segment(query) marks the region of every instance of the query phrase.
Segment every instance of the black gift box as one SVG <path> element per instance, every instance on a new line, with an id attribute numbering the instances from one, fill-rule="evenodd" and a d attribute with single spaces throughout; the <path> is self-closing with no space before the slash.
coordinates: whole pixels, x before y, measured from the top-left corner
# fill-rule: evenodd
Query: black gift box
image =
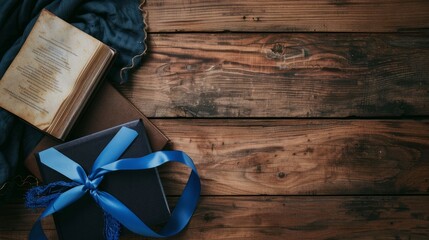
<path id="1" fill-rule="evenodd" d="M 123 203 L 141 219 L 146 224 L 153 227 L 164 223 L 168 220 L 170 213 L 160 179 L 156 169 L 146 169 L 148 170 L 125 171 L 114 172 L 106 174 L 102 182 L 99 187 L 100 190 L 105 191 L 111 194 Z M 138 120 L 90 135 L 53 147 L 57 150 L 74 161 L 81 165 L 88 175 L 95 160 L 99 154 L 119 130 L 123 126 L 133 129 L 138 132 L 138 136 L 123 154 L 120 158 L 140 157 L 151 153 L 149 142 L 142 121 Z M 85 194 L 83 197 L 65 208 L 54 214 L 54 219 L 58 234 L 60 239 L 104 239 L 104 215 L 102 209 L 96 204 L 94 200 L 89 194 Z M 37 160 L 44 182 L 49 183 L 62 180 L 65 181 L 71 181 L 59 173 L 42 164 L 37 153 Z"/>

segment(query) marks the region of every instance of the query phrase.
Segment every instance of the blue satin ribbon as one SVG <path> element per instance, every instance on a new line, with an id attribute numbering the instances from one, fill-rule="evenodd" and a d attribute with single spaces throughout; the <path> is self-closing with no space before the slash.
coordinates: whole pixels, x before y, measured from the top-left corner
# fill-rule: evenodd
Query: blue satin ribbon
<path id="1" fill-rule="evenodd" d="M 179 151 L 158 151 L 142 157 L 132 158 L 118 159 L 138 135 L 136 131 L 123 126 L 100 154 L 95 161 L 89 175 L 87 175 L 81 166 L 58 151 L 54 148 L 50 148 L 40 153 L 40 160 L 43 164 L 56 171 L 73 181 L 79 184 L 63 193 L 48 206 L 34 224 L 29 236 L 30 239 L 47 239 L 43 231 L 41 224 L 42 219 L 66 207 L 80 198 L 85 194 L 89 193 L 103 210 L 111 215 L 123 225 L 134 233 L 149 237 L 155 237 L 159 238 L 172 236 L 180 232 L 188 223 L 196 208 L 199 198 L 201 190 L 200 180 L 195 166 L 190 157 L 183 152 Z M 163 228 L 158 232 L 153 231 L 122 203 L 109 193 L 102 191 L 97 188 L 103 179 L 104 174 L 111 172 L 129 170 L 139 170 L 155 168 L 168 162 L 177 162 L 185 165 L 192 169 L 190 176 L 181 196 L 172 213 L 169 220 Z"/>

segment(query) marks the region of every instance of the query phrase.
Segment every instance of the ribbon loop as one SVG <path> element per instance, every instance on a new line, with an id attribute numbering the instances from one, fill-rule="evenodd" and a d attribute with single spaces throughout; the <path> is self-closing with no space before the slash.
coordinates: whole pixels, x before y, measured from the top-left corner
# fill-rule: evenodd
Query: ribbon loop
<path id="1" fill-rule="evenodd" d="M 96 173 L 96 172 L 100 167 L 115 161 L 119 159 L 119 158 L 123 153 L 131 144 L 134 140 L 137 137 L 138 133 L 130 128 L 122 127 L 119 131 L 108 144 L 99 155 L 95 161 L 92 168 L 91 172 L 90 177 L 93 177 L 91 175 Z"/>
<path id="2" fill-rule="evenodd" d="M 197 170 L 191 158 L 183 152 L 179 151 L 158 151 L 145 156 L 136 158 L 118 159 L 133 141 L 137 136 L 137 132 L 126 127 L 122 127 L 97 158 L 88 177 L 82 167 L 78 164 L 53 148 L 51 148 L 40 153 L 40 158 L 42 163 L 80 185 L 74 187 L 59 195 L 44 211 L 33 226 L 30 235 L 30 239 L 46 239 L 40 222 L 43 218 L 52 214 L 69 205 L 81 197 L 88 192 L 93 197 L 95 202 L 110 216 L 135 233 L 149 237 L 169 237 L 174 235 L 181 231 L 187 225 L 197 206 L 201 190 L 201 185 Z M 154 168 L 169 162 L 177 162 L 188 166 L 192 171 L 181 196 L 175 207 L 169 220 L 163 228 L 158 232 L 153 231 L 122 203 L 112 195 L 106 192 L 97 189 L 103 178 L 104 174 L 117 171 L 140 170 Z"/>
<path id="3" fill-rule="evenodd" d="M 48 149 L 39 153 L 41 163 L 56 171 L 60 173 L 69 179 L 75 182 L 82 184 L 86 182 L 87 177 L 85 172 L 83 168 L 78 164 L 52 147 Z"/>

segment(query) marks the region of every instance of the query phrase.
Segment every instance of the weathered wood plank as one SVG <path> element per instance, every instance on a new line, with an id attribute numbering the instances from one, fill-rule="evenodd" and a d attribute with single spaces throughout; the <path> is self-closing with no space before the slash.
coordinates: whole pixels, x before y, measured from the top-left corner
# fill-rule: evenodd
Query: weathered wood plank
<path id="1" fill-rule="evenodd" d="M 122 91 L 141 111 L 150 117 L 337 117 L 360 116 L 360 117 L 429 115 L 429 38 L 428 34 L 301 34 L 158 34 L 150 36 L 150 51 L 143 64 L 135 73 L 129 85 L 120 86 Z"/>
<path id="2" fill-rule="evenodd" d="M 2 204 L 0 207 L 0 239 L 4 239 L 4 236 L 1 234 L 6 234 L 6 232 L 27 232 L 24 234 L 28 234 L 28 232 L 38 217 L 43 211 L 43 209 L 33 210 L 26 208 L 22 202 L 20 203 L 12 203 Z M 43 228 L 47 230 L 51 230 L 55 229 L 55 225 L 52 217 L 48 217 L 42 221 Z M 24 237 L 20 239 L 25 239 Z"/>
<path id="3" fill-rule="evenodd" d="M 429 235 L 429 213 L 428 196 L 418 196 L 357 197 L 287 197 L 250 196 L 246 197 L 203 197 L 187 229 L 176 238 L 179 239 L 285 239 L 286 235 L 290 239 L 412 239 L 427 239 Z M 27 210 L 27 218 L 23 220 L 22 229 L 9 229 L 0 226 L 0 239 L 25 239 L 32 223 L 29 219 L 35 219 L 37 215 Z M 142 239 L 141 237 L 129 236 L 122 239 Z M 2 224 L 10 225 L 2 219 Z M 52 230 L 48 229 L 49 234 L 53 234 Z"/>
<path id="4" fill-rule="evenodd" d="M 406 197 L 307 197 L 242 197 L 240 198 L 203 198 L 198 210 L 191 222 L 188 229 L 178 239 L 285 239 L 422 239 L 429 238 L 429 209 L 426 198 Z"/>
<path id="5" fill-rule="evenodd" d="M 19 240 L 28 239 L 28 236 L 31 226 L 30 224 L 25 231 L 8 230 L 4 231 L 0 230 L 0 239 L 5 240 Z M 45 230 L 45 234 L 49 240 L 58 240 L 57 233 L 56 235 L 56 230 Z"/>
<path id="6" fill-rule="evenodd" d="M 295 0 L 286 2 L 281 0 L 264 1 L 262 5 L 260 1 L 246 1 L 242 0 L 234 1 L 223 0 L 217 1 L 205 1 L 201 0 L 195 1 L 159 0 L 155 1 L 147 1 L 145 8 L 150 32 L 164 32 L 187 31 L 207 32 L 220 31 L 246 31 L 269 32 L 311 32 L 315 31 L 322 32 L 393 32 L 407 30 L 417 30 L 423 28 L 429 28 L 429 3 L 424 0 L 403 1 L 389 0 L 372 1 L 368 0 L 322 0 L 301 1 Z"/>
<path id="7" fill-rule="evenodd" d="M 429 194 L 429 121 L 381 120 L 234 120 L 158 119 L 153 121 L 173 142 L 172 148 L 183 150 L 192 157 L 201 174 L 203 195 L 217 195 L 258 194 L 279 195 L 290 194 L 294 195 L 391 194 Z M 161 169 L 161 173 L 167 193 L 178 194 L 186 179 L 187 170 L 177 165 L 172 165 Z"/>

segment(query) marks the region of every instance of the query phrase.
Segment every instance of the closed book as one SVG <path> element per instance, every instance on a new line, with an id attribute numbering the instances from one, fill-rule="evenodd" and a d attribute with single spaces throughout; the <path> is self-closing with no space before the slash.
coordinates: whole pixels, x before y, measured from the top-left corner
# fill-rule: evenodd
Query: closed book
<path id="1" fill-rule="evenodd" d="M 105 175 L 99 189 L 109 193 L 115 197 L 124 204 L 140 218 L 145 223 L 149 226 L 155 227 L 166 222 L 170 216 L 170 212 L 168 206 L 159 176 L 156 168 L 152 169 L 131 171 L 121 171 L 109 173 Z M 142 120 L 137 120 L 83 137 L 54 147 L 57 150 L 74 161 L 81 165 L 88 175 L 96 158 L 119 130 L 123 126 L 130 128 L 138 132 L 138 136 L 127 149 L 120 158 L 125 158 L 140 157 L 152 153 Z M 104 239 L 104 217 L 103 212 L 88 193 L 78 200 L 70 205 L 54 214 L 54 219 L 59 238 L 64 240 L 73 239 Z M 43 180 L 47 183 L 58 181 L 71 181 L 59 173 L 49 168 L 41 163 L 38 154 L 36 154 L 37 159 Z"/>

